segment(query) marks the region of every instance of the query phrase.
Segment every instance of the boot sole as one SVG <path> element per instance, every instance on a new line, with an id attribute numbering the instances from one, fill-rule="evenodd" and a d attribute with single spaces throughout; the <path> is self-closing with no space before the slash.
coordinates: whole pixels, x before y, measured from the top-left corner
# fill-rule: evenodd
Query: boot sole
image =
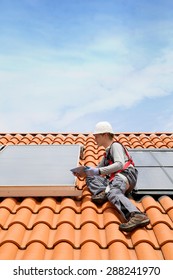
<path id="1" fill-rule="evenodd" d="M 119 227 L 120 231 L 130 232 L 137 228 L 139 228 L 147 226 L 150 222 L 149 218 L 148 220 L 146 220 L 137 225 L 132 226 L 127 228 L 123 228 L 123 226 L 121 229 L 121 224 Z"/>
<path id="2" fill-rule="evenodd" d="M 101 200 L 97 199 L 99 200 L 95 199 L 92 199 L 91 201 L 96 204 L 102 204 L 108 201 L 108 199 L 99 199 Z"/>

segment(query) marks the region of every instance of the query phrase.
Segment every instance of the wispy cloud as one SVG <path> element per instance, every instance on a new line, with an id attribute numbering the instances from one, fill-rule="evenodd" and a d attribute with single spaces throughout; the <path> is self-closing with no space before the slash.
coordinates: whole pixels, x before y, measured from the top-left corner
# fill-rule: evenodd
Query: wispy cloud
<path id="1" fill-rule="evenodd" d="M 7 49 L 1 47 L 0 64 L 0 94 L 1 102 L 0 131 L 15 131 L 52 130 L 71 130 L 78 125 L 78 131 L 85 131 L 83 120 L 90 115 L 94 116 L 93 124 L 99 115 L 106 119 L 110 111 L 119 108 L 130 108 L 148 98 L 164 97 L 173 94 L 173 59 L 171 29 L 172 21 L 164 21 L 162 26 L 159 21 L 154 22 L 150 31 L 149 24 L 142 26 L 135 25 L 134 33 L 122 24 L 118 15 L 119 20 L 115 23 L 114 14 L 104 17 L 103 13 L 94 18 L 93 30 L 85 29 L 85 35 L 81 27 L 75 27 L 76 37 L 72 38 L 72 34 L 64 34 L 58 29 L 59 23 L 54 21 L 55 29 L 49 16 L 45 17 L 46 21 L 35 19 L 35 29 L 31 28 L 34 32 L 33 36 L 29 33 L 22 37 L 24 29 L 20 33 L 17 28 L 16 37 L 0 36 L 1 43 L 6 41 Z M 102 29 L 105 18 L 107 19 L 106 28 Z M 160 31 L 155 32 L 158 25 L 163 27 Z M 34 1 L 25 1 L 34 7 Z M 61 37 L 52 40 L 56 33 Z M 37 32 L 41 41 L 35 38 Z M 91 28 L 91 22 L 87 25 Z M 100 28 L 98 23 L 103 24 Z M 11 33 L 14 28 L 11 26 Z M 10 45 L 14 44 L 14 49 Z M 163 30 L 167 27 L 166 32 Z M 154 38 L 152 41 L 152 33 Z M 59 39 L 63 39 L 61 43 Z"/>

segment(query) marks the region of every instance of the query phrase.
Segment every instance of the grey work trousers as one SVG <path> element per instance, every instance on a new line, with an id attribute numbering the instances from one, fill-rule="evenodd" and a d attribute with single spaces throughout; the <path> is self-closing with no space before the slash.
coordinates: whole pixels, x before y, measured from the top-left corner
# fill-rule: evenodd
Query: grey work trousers
<path id="1" fill-rule="evenodd" d="M 113 204 L 125 219 L 129 219 L 128 218 L 131 212 L 140 212 L 138 208 L 136 208 L 134 204 L 127 198 L 125 194 L 127 189 L 127 185 L 124 179 L 117 174 L 114 179 L 111 183 L 108 179 L 100 176 L 94 176 L 90 177 L 90 176 L 86 178 L 87 185 L 89 189 L 93 195 L 96 195 L 102 191 L 105 191 L 107 186 L 109 185 L 109 190 L 106 195 L 107 195 L 108 200 Z M 133 183 L 135 187 L 136 182 L 133 182 Z M 137 176 L 136 179 L 137 181 Z"/>

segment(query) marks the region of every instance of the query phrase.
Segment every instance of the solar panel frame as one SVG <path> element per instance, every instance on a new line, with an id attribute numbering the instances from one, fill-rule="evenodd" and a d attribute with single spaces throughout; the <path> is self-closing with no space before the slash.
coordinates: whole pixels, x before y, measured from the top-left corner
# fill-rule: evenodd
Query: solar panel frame
<path id="1" fill-rule="evenodd" d="M 159 190 L 163 189 L 168 190 L 173 188 L 172 182 L 169 177 L 167 173 L 166 175 L 164 168 L 156 167 L 150 168 L 152 167 L 146 167 L 144 168 L 138 167 L 138 180 L 137 184 L 138 188 L 136 189 L 155 190 Z"/>
<path id="2" fill-rule="evenodd" d="M 138 177 L 137 184 L 134 190 L 135 193 L 144 194 L 173 194 L 173 149 L 129 149 L 129 153 L 133 158 L 135 165 L 138 170 Z"/>
<path id="3" fill-rule="evenodd" d="M 0 145 L 0 153 L 1 151 L 4 147 L 4 145 Z"/>
<path id="4" fill-rule="evenodd" d="M 76 179 L 70 171 L 70 168 L 78 165 L 79 161 L 80 153 L 80 145 L 21 145 L 23 146 L 15 145 L 9 145 L 4 148 L 1 152 L 0 157 L 0 186 L 6 186 L 4 187 L 15 186 L 19 187 L 30 186 L 39 186 L 43 187 L 58 186 L 67 186 L 74 187 L 76 183 Z"/>

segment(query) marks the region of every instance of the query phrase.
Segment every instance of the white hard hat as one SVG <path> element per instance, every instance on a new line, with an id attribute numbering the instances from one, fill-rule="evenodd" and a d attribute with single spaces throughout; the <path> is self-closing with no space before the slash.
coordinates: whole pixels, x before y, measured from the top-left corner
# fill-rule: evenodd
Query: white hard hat
<path id="1" fill-rule="evenodd" d="M 104 121 L 102 122 L 98 122 L 96 125 L 95 130 L 93 134 L 98 134 L 107 133 L 114 134 L 111 124 L 108 122 Z"/>

